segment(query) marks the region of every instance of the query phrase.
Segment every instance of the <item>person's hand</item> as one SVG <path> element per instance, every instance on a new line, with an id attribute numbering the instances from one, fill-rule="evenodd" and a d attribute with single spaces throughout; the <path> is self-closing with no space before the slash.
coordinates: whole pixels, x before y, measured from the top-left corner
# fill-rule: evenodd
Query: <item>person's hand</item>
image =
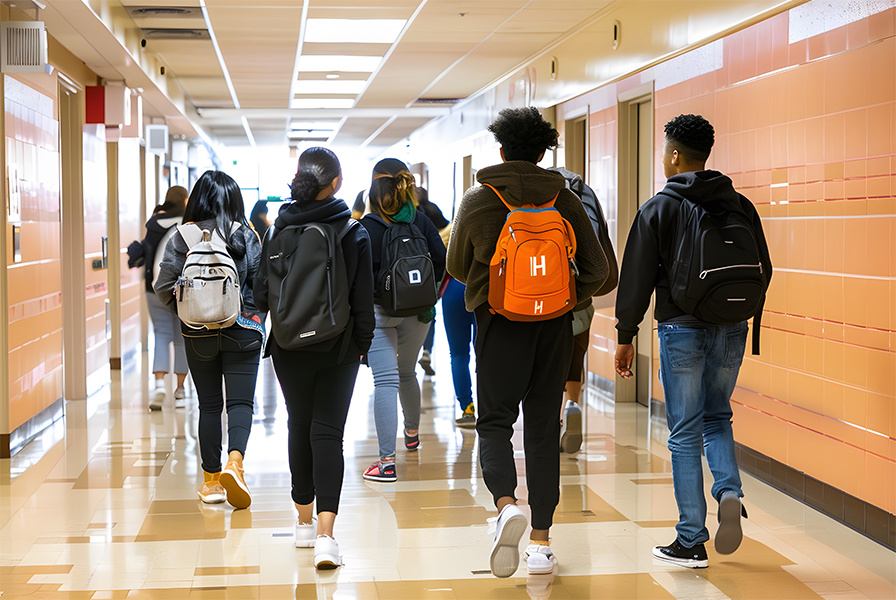
<path id="1" fill-rule="evenodd" d="M 614 360 L 615 364 L 615 369 L 618 374 L 625 379 L 630 379 L 633 375 L 631 368 L 634 357 L 634 348 L 633 344 L 618 344 L 617 347 Z"/>

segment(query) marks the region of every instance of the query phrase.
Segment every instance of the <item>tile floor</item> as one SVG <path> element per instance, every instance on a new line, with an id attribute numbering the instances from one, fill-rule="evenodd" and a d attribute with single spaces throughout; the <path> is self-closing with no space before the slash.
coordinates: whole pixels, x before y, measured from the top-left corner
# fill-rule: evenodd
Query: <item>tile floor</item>
<path id="1" fill-rule="evenodd" d="M 696 571 L 655 562 L 650 547 L 672 541 L 677 517 L 663 423 L 651 423 L 643 406 L 615 405 L 589 388 L 584 449 L 574 455 L 561 455 L 562 493 L 552 532 L 552 547 L 561 563 L 553 576 L 526 577 L 524 566 L 510 579 L 495 579 L 489 572 L 490 539 L 485 519 L 497 514 L 478 471 L 476 433 L 454 428 L 456 413 L 445 341 L 442 335 L 436 340 L 435 378 L 422 380 L 424 404 L 420 452 L 399 452 L 397 484 L 364 482 L 360 473 L 377 455 L 371 412 L 372 377 L 366 367 L 361 369 L 347 427 L 345 484 L 336 533 L 344 554 L 345 567 L 322 573 L 313 568 L 311 550 L 293 548 L 294 512 L 290 498 L 286 451 L 286 415 L 270 363 L 263 362 L 257 390 L 257 412 L 244 467 L 254 502 L 247 511 L 200 504 L 195 493 L 201 480 L 196 439 L 196 399 L 188 398 L 186 408 L 175 410 L 170 399 L 162 412 L 147 412 L 146 354 L 139 355 L 105 390 L 86 401 L 68 403 L 66 419 L 9 460 L 0 460 L 0 598 L 157 599 L 512 599 L 616 599 L 859 600 L 896 598 L 896 554 L 745 474 L 744 483 L 749 514 L 743 546 L 733 555 L 719 556 L 708 545 L 710 568 Z M 519 490 L 525 513 L 525 487 Z M 524 477 L 521 450 L 518 469 Z"/>

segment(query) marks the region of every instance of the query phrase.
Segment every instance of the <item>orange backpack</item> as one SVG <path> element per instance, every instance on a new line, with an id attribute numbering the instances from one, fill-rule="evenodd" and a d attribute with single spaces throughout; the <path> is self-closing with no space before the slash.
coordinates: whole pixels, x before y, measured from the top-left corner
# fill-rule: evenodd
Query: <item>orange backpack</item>
<path id="1" fill-rule="evenodd" d="M 557 196 L 544 205 L 527 204 L 520 207 L 511 206 L 493 186 L 485 184 L 495 192 L 510 212 L 498 238 L 494 255 L 490 261 L 488 302 L 493 311 L 513 321 L 538 321 L 554 318 L 572 310 L 576 303 L 575 277 L 578 273 L 574 260 L 576 249 L 575 235 L 571 226 L 554 207 Z"/>

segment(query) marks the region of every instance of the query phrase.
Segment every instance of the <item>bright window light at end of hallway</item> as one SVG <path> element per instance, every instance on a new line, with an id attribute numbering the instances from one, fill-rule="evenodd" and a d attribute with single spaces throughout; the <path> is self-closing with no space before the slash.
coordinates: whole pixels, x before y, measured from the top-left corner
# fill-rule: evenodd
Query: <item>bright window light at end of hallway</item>
<path id="1" fill-rule="evenodd" d="M 354 99 L 340 99 L 318 98 L 293 98 L 290 103 L 290 109 L 312 109 L 319 108 L 324 109 L 328 108 L 337 109 L 346 109 L 351 108 L 354 104 Z"/>
<path id="2" fill-rule="evenodd" d="M 397 39 L 405 24 L 406 20 L 388 19 L 307 19 L 304 43 L 384 43 L 391 44 Z"/>
<path id="3" fill-rule="evenodd" d="M 358 94 L 363 90 L 367 82 L 364 80 L 300 80 L 296 82 L 294 90 L 296 94 Z"/>
<path id="4" fill-rule="evenodd" d="M 382 59 L 380 56 L 338 55 L 301 55 L 299 59 L 299 72 L 374 72 Z"/>

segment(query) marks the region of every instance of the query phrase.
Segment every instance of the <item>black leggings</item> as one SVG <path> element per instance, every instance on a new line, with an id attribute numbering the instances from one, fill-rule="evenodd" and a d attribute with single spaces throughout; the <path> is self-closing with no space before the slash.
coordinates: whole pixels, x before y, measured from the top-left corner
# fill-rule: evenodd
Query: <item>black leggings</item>
<path id="1" fill-rule="evenodd" d="M 516 498 L 517 477 L 512 441 L 513 427 L 518 417 L 521 403 L 523 412 L 523 441 L 528 494 L 533 529 L 550 529 L 553 513 L 559 501 L 559 451 L 560 407 L 573 344 L 570 313 L 547 321 L 515 322 L 489 312 L 486 305 L 475 310 L 477 330 L 476 342 L 478 415 L 476 428 L 480 439 L 480 462 L 485 483 L 495 501 L 506 496 Z"/>
<path id="2" fill-rule="evenodd" d="M 341 344 L 337 344 L 330 352 L 289 351 L 273 347 L 272 357 L 275 370 L 280 383 L 288 412 L 288 440 L 289 462 L 292 480 L 292 498 L 295 503 L 306 506 L 317 499 L 316 512 L 338 513 L 338 509 L 344 475 L 343 435 L 354 386 L 360 362 L 356 360 L 340 365 L 337 360 Z"/>
<path id="3" fill-rule="evenodd" d="M 254 396 L 262 342 L 260 332 L 236 326 L 225 329 L 184 334 L 188 366 L 197 391 L 200 412 L 198 431 L 200 451 L 203 470 L 210 473 L 221 471 L 222 431 L 222 413 L 225 403 L 222 387 L 222 377 L 226 391 L 226 406 L 228 418 L 228 453 L 235 450 L 245 454 L 252 423 Z"/>

